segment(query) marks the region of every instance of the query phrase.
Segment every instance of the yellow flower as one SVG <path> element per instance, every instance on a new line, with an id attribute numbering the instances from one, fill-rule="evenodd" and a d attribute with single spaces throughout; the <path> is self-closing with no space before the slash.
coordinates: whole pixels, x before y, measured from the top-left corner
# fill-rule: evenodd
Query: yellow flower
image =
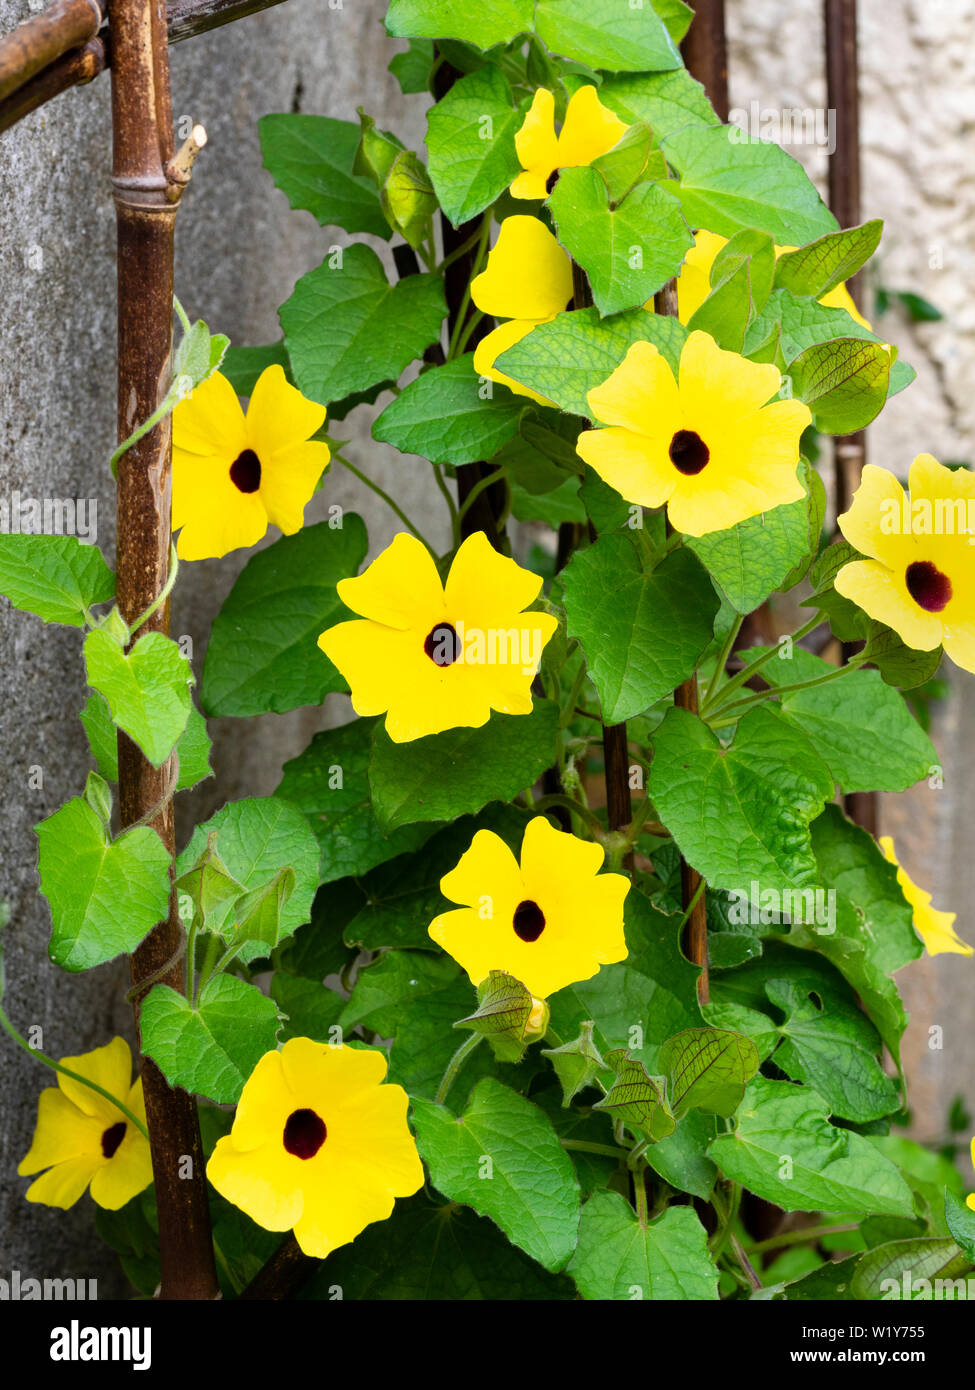
<path id="1" fill-rule="evenodd" d="M 409 1097 L 399 1085 L 382 1085 L 388 1065 L 382 1052 L 295 1038 L 263 1056 L 244 1086 L 230 1134 L 218 1141 L 206 1169 L 214 1188 L 266 1230 L 293 1230 L 300 1248 L 317 1259 L 353 1240 L 367 1225 L 390 1217 L 396 1197 L 410 1196 L 423 1185 L 423 1169 L 406 1119 Z"/>
<path id="2" fill-rule="evenodd" d="M 727 238 L 703 229 L 695 233 L 695 246 L 688 252 L 677 278 L 679 320 L 686 324 L 711 292 L 710 275 L 714 261 L 720 251 L 727 243 Z M 872 326 L 858 311 L 845 283 L 840 283 L 817 301 L 825 307 L 845 309 L 858 324 L 872 332 Z M 798 248 L 792 246 L 774 247 L 775 259 Z"/>
<path id="3" fill-rule="evenodd" d="M 592 416 L 610 427 L 581 433 L 576 452 L 627 500 L 650 508 L 667 504 L 669 521 L 678 530 L 696 537 L 722 529 L 806 495 L 797 475 L 800 436 L 812 418 L 808 406 L 796 400 L 773 400 L 782 382 L 775 365 L 752 363 L 739 355 L 719 348 L 710 336 L 698 330 L 690 334 L 682 350 L 678 380 L 654 344 L 635 342 L 610 378 L 587 394 Z"/>
<path id="4" fill-rule="evenodd" d="M 302 528 L 304 510 L 330 458 L 327 444 L 309 439 L 324 424 L 327 408 L 308 400 L 288 382 L 280 364 L 264 370 L 251 393 L 246 417 L 229 380 L 217 372 L 175 408 L 173 419 L 173 530 L 182 529 L 177 544 L 178 556 L 188 561 L 221 556 L 234 549 L 252 546 L 264 536 L 271 522 L 289 536 Z"/>
<path id="5" fill-rule="evenodd" d="M 615 146 L 629 127 L 601 104 L 595 87 L 587 84 L 579 88 L 568 101 L 565 118 L 559 133 L 555 132 L 555 100 L 552 92 L 543 88 L 537 89 L 531 106 L 515 139 L 516 150 L 523 172 L 516 177 L 509 188 L 512 196 L 519 199 L 545 199 L 550 191 L 549 182 L 553 174 L 564 168 L 586 166 Z"/>
<path id="6" fill-rule="evenodd" d="M 439 881 L 443 896 L 464 906 L 440 915 L 429 925 L 429 935 L 463 966 L 476 986 L 494 969 L 506 972 L 521 981 L 536 999 L 544 999 L 571 983 L 591 978 L 602 965 L 620 961 L 628 955 L 623 926 L 623 903 L 630 885 L 625 875 L 599 872 L 605 859 L 601 846 L 554 829 L 543 816 L 532 819 L 525 830 L 519 863 L 503 840 L 492 831 L 480 830 L 454 869 Z"/>
<path id="7" fill-rule="evenodd" d="M 531 685 L 545 644 L 557 629 L 557 618 L 547 613 L 522 611 L 539 596 L 542 579 L 496 552 L 481 531 L 462 542 L 443 585 L 431 555 L 416 538 L 401 532 L 360 577 L 340 581 L 336 589 L 344 604 L 363 617 L 332 627 L 320 635 L 318 645 L 349 682 L 354 710 L 360 715 L 386 714 L 386 731 L 393 742 L 406 742 L 456 727 L 481 727 L 493 711 L 528 715 L 532 709 Z"/>
<path id="8" fill-rule="evenodd" d="M 900 865 L 895 852 L 893 839 L 887 836 L 879 838 L 878 843 L 888 861 L 898 867 L 897 880 L 905 898 L 913 910 L 913 924 L 930 956 L 942 953 L 955 953 L 969 956 L 975 954 L 975 948 L 962 941 L 954 931 L 955 913 L 938 911 L 931 906 L 932 896 L 915 884 Z"/>
<path id="9" fill-rule="evenodd" d="M 552 404 L 545 398 L 493 367 L 497 357 L 541 323 L 549 321 L 565 309 L 573 294 L 571 259 L 552 234 L 538 218 L 516 214 L 504 220 L 484 271 L 471 281 L 471 297 L 476 307 L 492 317 L 509 320 L 485 336 L 475 348 L 473 366 L 478 374 L 505 385 L 516 394 L 527 396 L 543 404 Z"/>
<path id="10" fill-rule="evenodd" d="M 27 1189 L 26 1200 L 66 1209 L 72 1206 L 89 1186 L 96 1205 L 117 1211 L 153 1181 L 148 1140 L 121 1111 L 98 1092 L 59 1072 L 57 1086 L 44 1089 L 39 1096 L 37 1125 L 31 1148 L 16 1170 L 22 1177 L 48 1169 Z M 94 1082 L 119 1099 L 144 1123 L 145 1113 L 141 1077 L 133 1083 L 130 1048 L 123 1038 L 114 1038 L 111 1043 L 81 1056 L 61 1058 L 62 1065 Z"/>
<path id="11" fill-rule="evenodd" d="M 835 590 L 862 608 L 871 617 L 894 629 L 908 646 L 917 650 L 933 650 L 942 644 L 949 657 L 961 668 L 975 673 L 975 559 L 968 517 L 975 514 L 975 474 L 966 469 L 949 470 L 928 454 L 920 454 L 911 465 L 908 495 L 892 471 L 867 464 L 849 510 L 837 519 L 844 537 L 869 559 L 847 563 L 836 575 Z"/>
<path id="12" fill-rule="evenodd" d="M 970 1194 L 966 1199 L 968 1207 L 974 1211 L 975 1211 L 975 1194 Z M 971 1145 L 971 1159 L 974 1168 L 975 1166 L 975 1137 L 972 1138 Z"/>

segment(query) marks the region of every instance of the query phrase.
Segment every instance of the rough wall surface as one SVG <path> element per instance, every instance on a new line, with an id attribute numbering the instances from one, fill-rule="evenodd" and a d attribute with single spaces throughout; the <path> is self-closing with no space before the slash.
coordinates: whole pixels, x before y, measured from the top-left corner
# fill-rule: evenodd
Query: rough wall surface
<path id="1" fill-rule="evenodd" d="M 859 33 L 861 72 L 862 216 L 886 221 L 865 308 L 877 331 L 892 340 L 917 371 L 917 380 L 890 403 L 868 433 L 868 458 L 905 476 L 916 453 L 931 452 L 942 461 L 975 462 L 975 301 L 971 292 L 975 239 L 975 9 L 969 0 L 861 0 Z M 912 877 L 934 894 L 935 906 L 956 911 L 960 935 L 975 944 L 975 858 L 972 854 L 968 810 L 975 792 L 975 684 L 946 661 L 941 674 L 951 680 L 951 698 L 937 706 L 932 732 L 944 768 L 943 786 L 922 784 L 905 795 L 882 798 L 881 831 L 894 837 L 900 859 Z M 911 1018 L 904 1046 L 910 1105 L 918 1137 L 942 1136 L 950 1101 L 960 1093 L 975 1113 L 975 1070 L 972 1066 L 972 1025 L 975 1020 L 975 959 L 942 954 L 916 962 L 898 977 Z M 750 112 L 755 102 L 761 113 L 824 108 L 821 0 L 728 0 L 730 105 Z M 942 323 L 911 325 L 898 309 L 876 317 L 872 291 L 880 285 L 893 290 L 912 290 L 935 304 L 946 317 Z M 823 186 L 827 155 L 813 144 L 786 145 Z"/>
<path id="2" fill-rule="evenodd" d="M 110 559 L 114 551 L 112 481 L 106 462 L 112 447 L 115 407 L 114 213 L 110 188 L 111 142 L 108 76 L 68 93 L 0 139 L 0 497 L 96 498 L 99 542 Z M 382 30 L 385 0 L 359 0 L 334 9 L 323 0 L 289 0 L 286 5 L 176 46 L 171 52 L 174 114 L 204 123 L 210 137 L 177 223 L 177 291 L 189 311 L 243 344 L 271 342 L 280 335 L 275 310 L 331 243 L 349 241 L 343 232 L 321 229 L 308 213 L 294 213 L 261 166 L 256 120 L 265 112 L 299 110 L 353 119 L 359 103 L 414 146 L 424 138 L 423 98 L 403 96 L 385 66 L 399 48 Z M 0 894 L 13 908 L 6 946 L 8 1012 L 22 1031 L 39 1024 L 45 1050 L 59 1056 L 83 1052 L 132 1027 L 122 963 L 69 979 L 47 962 L 48 913 L 37 893 L 35 824 L 81 790 L 90 762 L 78 711 L 86 699 L 78 634 L 17 612 L 0 599 L 3 700 L 0 710 Z M 23 1202 L 26 1181 L 13 1175 L 33 1132 L 37 1092 L 53 1077 L 5 1041 L 0 1046 L 5 1101 L 0 1108 L 0 1278 L 14 1268 L 34 1277 L 98 1277 L 103 1297 L 119 1286 L 115 1257 L 91 1240 L 92 1205 L 87 1197 L 67 1214 Z M 341 697 L 332 696 L 326 709 L 245 721 L 211 720 L 216 778 L 181 798 L 176 808 L 180 838 L 227 799 L 274 791 L 283 761 L 301 751 L 314 729 L 341 718 Z M 370 440 L 368 410 L 336 432 L 353 439 L 345 451 L 435 532 L 444 505 L 426 473 L 405 470 L 403 456 Z M 245 557 L 196 564 L 174 602 L 173 631 L 194 638 L 194 665 L 199 677 L 209 627 Z M 306 514 L 317 521 L 334 501 L 365 516 L 374 553 L 401 527 L 390 511 L 338 465 Z M 27 0 L 0 0 L 0 32 L 7 32 L 31 13 Z"/>

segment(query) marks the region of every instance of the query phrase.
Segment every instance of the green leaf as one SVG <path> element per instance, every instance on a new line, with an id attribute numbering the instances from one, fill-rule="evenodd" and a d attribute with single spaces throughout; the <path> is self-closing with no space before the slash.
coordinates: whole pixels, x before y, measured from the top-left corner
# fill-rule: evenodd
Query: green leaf
<path id="1" fill-rule="evenodd" d="M 157 832 L 144 826 L 129 830 L 112 841 L 102 820 L 83 798 L 74 798 L 34 828 L 39 840 L 39 870 L 41 889 L 50 904 L 52 918 L 51 959 L 68 971 L 81 971 L 134 951 L 153 927 L 168 917 L 171 859 Z"/>
<path id="2" fill-rule="evenodd" d="M 258 346 L 232 346 L 228 349 L 221 368 L 223 375 L 227 377 L 239 397 L 250 397 L 258 379 L 267 368 L 273 365 L 281 365 L 287 377 L 291 381 L 290 362 L 283 340 L 273 344 Z"/>
<path id="3" fill-rule="evenodd" d="M 297 1299 L 329 1300 L 340 1287 L 343 1300 L 450 1301 L 541 1301 L 573 1299 L 574 1289 L 566 1276 L 552 1275 L 511 1244 L 493 1222 L 453 1203 L 432 1203 L 423 1192 L 407 1200 L 398 1199 L 390 1219 L 369 1225 L 352 1243 L 335 1251 L 301 1291 Z"/>
<path id="4" fill-rule="evenodd" d="M 593 1038 L 594 1021 L 586 1020 L 580 1026 L 580 1031 L 577 1038 L 560 1046 L 542 1050 L 542 1054 L 549 1058 L 561 1086 L 563 1098 L 562 1105 L 567 1108 L 575 1096 L 591 1084 L 599 1072 L 606 1069 L 608 1063 L 601 1057 Z"/>
<path id="5" fill-rule="evenodd" d="M 175 883 L 178 894 L 189 897 L 193 910 L 192 922 L 199 930 L 210 930 L 212 917 L 223 925 L 228 911 L 244 894 L 244 888 L 229 871 L 221 858 L 217 847 L 218 833 L 212 829 L 208 834 L 205 846 L 195 862 L 181 871 Z"/>
<path id="6" fill-rule="evenodd" d="M 732 744 L 724 749 L 713 732 L 696 716 L 681 709 L 670 710 L 653 737 L 654 755 L 649 785 L 649 795 L 685 858 L 716 888 L 747 891 L 753 880 L 768 888 L 791 892 L 813 886 L 819 878 L 807 828 L 833 794 L 833 778 L 811 742 L 768 706 L 758 706 L 741 718 Z"/>
<path id="7" fill-rule="evenodd" d="M 534 1005 L 533 997 L 524 985 L 514 977 L 502 971 L 492 970 L 477 987 L 478 1007 L 475 1012 L 458 1021 L 454 1027 L 466 1028 L 485 1036 L 499 1060 L 515 1063 L 521 1060 L 526 1048 L 525 1033 Z"/>
<path id="8" fill-rule="evenodd" d="M 466 354 L 451 362 L 431 369 L 406 386 L 373 423 L 373 438 L 393 445 L 404 453 L 421 455 L 433 463 L 463 464 L 493 458 L 500 448 L 516 434 L 525 403 L 508 390 L 491 383 L 490 395 L 483 394 L 482 379 L 473 370 L 473 354 Z"/>
<path id="9" fill-rule="evenodd" d="M 806 499 L 780 506 L 723 530 L 697 538 L 686 537 L 684 543 L 702 562 L 737 611 L 744 614 L 752 612 L 785 583 L 786 579 L 808 559 L 818 544 L 821 519 L 822 486 L 815 471 L 805 460 L 800 460 L 800 473 L 807 491 Z"/>
<path id="10" fill-rule="evenodd" d="M 668 173 L 666 162 L 661 152 L 655 148 L 654 134 L 647 122 L 638 122 L 631 125 L 611 150 L 592 161 L 589 167 L 599 173 L 605 185 L 610 206 L 614 207 L 623 201 L 637 183 L 647 179 L 666 178 Z"/>
<path id="11" fill-rule="evenodd" d="M 603 536 L 591 546 L 575 554 L 564 575 L 568 635 L 579 640 L 586 656 L 589 674 L 598 693 L 605 723 L 619 723 L 645 710 L 691 675 L 713 638 L 713 623 L 719 604 L 703 565 L 685 549 L 677 549 L 651 568 L 637 532 Z"/>
<path id="12" fill-rule="evenodd" d="M 741 353 L 747 327 L 755 311 L 749 259 L 738 266 L 723 280 L 713 288 L 688 322 L 689 331 L 705 331 L 725 350 Z"/>
<path id="13" fill-rule="evenodd" d="M 249 798 L 227 804 L 208 821 L 198 826 L 177 862 L 177 875 L 182 875 L 199 860 L 211 832 L 217 832 L 216 846 L 228 873 L 247 891 L 263 886 L 285 866 L 295 871 L 295 888 L 281 910 L 279 937 L 284 939 L 307 921 L 319 879 L 319 848 L 309 824 L 298 809 L 285 800 L 273 797 Z M 213 910 L 207 928 L 229 939 L 233 931 L 234 899 L 227 899 Z M 244 945 L 239 958 L 248 962 L 266 953 L 257 941 Z"/>
<path id="14" fill-rule="evenodd" d="M 143 1001 L 139 1020 L 143 1051 L 157 1063 L 171 1085 L 220 1103 L 237 1103 L 246 1081 L 264 1053 L 275 1050 L 278 1022 L 277 1006 L 254 986 L 235 976 L 220 974 L 206 983 L 195 1006 L 167 985 L 156 984 Z"/>
<path id="15" fill-rule="evenodd" d="M 848 336 L 812 346 L 799 355 L 789 366 L 793 395 L 810 406 L 816 429 L 829 434 L 847 434 L 862 429 L 876 417 L 887 399 L 890 374 L 896 350 L 886 345 Z"/>
<path id="16" fill-rule="evenodd" d="M 580 479 L 574 475 L 566 478 L 558 487 L 543 497 L 528 491 L 516 482 L 511 481 L 511 513 L 518 521 L 536 521 L 545 523 L 550 527 L 557 528 L 564 523 L 582 524 L 586 519 L 585 507 L 579 496 Z"/>
<path id="17" fill-rule="evenodd" d="M 509 82 L 496 66 L 489 64 L 457 81 L 428 112 L 427 148 L 429 153 L 430 175 L 442 210 L 455 227 L 471 219 L 491 205 L 522 170 L 513 139 L 524 118 L 523 106 L 515 107 Z"/>
<path id="18" fill-rule="evenodd" d="M 268 954 L 279 942 L 282 912 L 295 887 L 295 873 L 290 867 L 284 867 L 268 882 L 247 892 L 237 899 L 234 909 L 235 922 L 230 936 L 231 944 L 250 941 L 257 942 L 268 949 L 261 954 Z"/>
<path id="19" fill-rule="evenodd" d="M 176 346 L 173 356 L 172 377 L 174 386 L 188 376 L 192 390 L 209 378 L 221 365 L 230 344 L 229 338 L 222 334 L 211 335 L 208 325 L 200 319 L 191 324 Z"/>
<path id="20" fill-rule="evenodd" d="M 479 829 L 488 829 L 499 835 L 518 857 L 529 813 L 502 803 L 490 803 L 478 817 L 465 816 L 440 829 L 429 824 L 403 828 L 393 833 L 392 839 L 423 836 L 426 843 L 370 870 L 360 879 L 367 901 L 349 920 L 344 930 L 347 944 L 371 950 L 395 947 L 438 950 L 427 931 L 431 921 L 449 906 L 439 889 L 440 879 L 455 866 Z"/>
<path id="21" fill-rule="evenodd" d="M 876 790 L 903 791 L 924 777 L 940 762 L 936 748 L 911 714 L 903 698 L 874 671 L 860 669 L 846 673 L 837 681 L 809 689 L 794 691 L 782 696 L 781 713 L 813 742 L 844 792 Z M 772 687 L 814 680 L 835 671 L 835 666 L 796 646 L 788 658 L 781 655 L 762 666 L 762 676 Z"/>
<path id="22" fill-rule="evenodd" d="M 276 795 L 294 804 L 306 815 L 322 849 L 321 883 L 330 883 L 352 874 L 359 876 L 395 857 L 417 851 L 438 827 L 412 825 L 386 833 L 379 823 L 373 810 L 367 772 L 376 720 L 360 718 L 338 728 L 318 732 L 302 754 L 286 763 Z"/>
<path id="23" fill-rule="evenodd" d="M 892 974 L 923 953 L 923 946 L 913 927 L 913 914 L 897 883 L 897 868 L 888 862 L 871 835 L 849 822 L 838 807 L 830 805 L 812 827 L 812 840 L 820 879 L 835 891 L 836 930 L 832 933 L 818 932 L 808 926 L 793 926 L 788 940 L 800 947 L 817 950 L 832 961 L 857 993 L 890 1052 L 899 1064 L 899 1040 L 908 1022 Z"/>
<path id="24" fill-rule="evenodd" d="M 924 684 L 937 674 L 943 654 L 940 646 L 931 651 L 919 651 L 909 647 L 897 633 L 871 618 L 866 625 L 866 640 L 862 653 L 870 663 L 876 666 L 884 682 L 899 689 L 911 689 Z"/>
<path id="25" fill-rule="evenodd" d="M 969 1297 L 970 1282 L 964 1277 L 971 1268 L 971 1261 L 951 1239 L 929 1237 L 889 1242 L 867 1252 L 858 1262 L 850 1286 L 851 1298 L 862 1301 L 891 1299 L 952 1299 Z M 937 1281 L 945 1281 L 939 1290 Z M 928 1283 L 926 1290 L 921 1281 Z"/>
<path id="26" fill-rule="evenodd" d="M 391 0 L 385 22 L 388 33 L 394 37 L 457 38 L 486 51 L 498 44 L 506 44 L 519 33 L 531 30 L 534 16 L 534 0 L 485 0 L 474 9 L 464 0 Z"/>
<path id="27" fill-rule="evenodd" d="M 909 1188 L 894 1165 L 860 1135 L 828 1124 L 828 1104 L 809 1088 L 757 1077 L 749 1084 L 737 1115 L 735 1133 L 720 1135 L 709 1146 L 709 1154 L 729 1179 L 742 1183 L 748 1190 L 788 1211 L 829 1211 L 857 1216 L 886 1215 L 914 1217 L 914 1202 Z"/>
<path id="28" fill-rule="evenodd" d="M 377 723 L 368 773 L 375 814 L 385 832 L 419 821 L 447 820 L 480 810 L 489 800 L 510 800 L 533 783 L 554 760 L 559 711 L 555 702 L 536 698 L 530 716 L 493 714 L 488 724 L 478 728 L 458 728 L 407 743 L 394 743 Z"/>
<path id="29" fill-rule="evenodd" d="M 708 1252 L 707 1233 L 691 1207 L 672 1207 L 644 1227 L 627 1201 L 615 1192 L 596 1192 L 583 1207 L 577 1248 L 567 1269 L 585 1300 L 709 1301 L 718 1299 L 718 1272 Z"/>
<path id="30" fill-rule="evenodd" d="M 346 513 L 338 530 L 325 521 L 307 526 L 293 536 L 285 536 L 252 556 L 237 579 L 214 622 L 201 680 L 201 703 L 208 714 L 241 716 L 269 712 L 280 714 L 304 705 L 320 705 L 328 692 L 345 689 L 343 679 L 317 646 L 318 635 L 347 615 L 335 589 L 339 580 L 356 575 L 368 549 L 365 528 L 358 515 Z"/>
<path id="31" fill-rule="evenodd" d="M 458 1118 L 443 1106 L 424 1101 L 414 1101 L 414 1119 L 418 1148 L 429 1169 L 432 1184 L 452 1201 L 461 1202 L 495 1221 L 512 1241 L 551 1272 L 564 1267 L 574 1249 L 579 1215 L 579 1189 L 572 1165 L 545 1115 L 529 1101 L 493 1079 L 485 1077 L 473 1090 L 465 1113 Z"/>
<path id="32" fill-rule="evenodd" d="M 675 1124 L 662 1083 L 662 1078 L 651 1078 L 641 1062 L 629 1057 L 626 1048 L 608 1052 L 606 1062 L 615 1072 L 614 1084 L 604 1098 L 595 1104 L 593 1109 L 606 1112 L 616 1123 L 621 1122 L 641 1132 L 645 1137 L 654 1142 L 674 1132 Z"/>
<path id="33" fill-rule="evenodd" d="M 424 39 L 411 39 L 407 51 L 398 53 L 392 58 L 388 66 L 391 73 L 397 80 L 404 95 L 423 93 L 429 90 L 434 58 L 433 43 Z"/>
<path id="34" fill-rule="evenodd" d="M 276 972 L 270 986 L 271 996 L 279 1010 L 279 1016 L 284 1020 L 280 1035 L 282 1043 L 294 1037 L 306 1037 L 324 1043 L 341 1041 L 339 1020 L 347 1002 L 344 996 L 312 979 Z"/>
<path id="35" fill-rule="evenodd" d="M 277 972 L 306 978 L 317 984 L 328 976 L 342 973 L 355 959 L 359 949 L 346 945 L 342 933 L 366 902 L 366 894 L 354 878 L 348 877 L 340 881 L 321 886 L 313 901 L 310 918 L 290 939 L 275 951 L 273 961 Z"/>
<path id="36" fill-rule="evenodd" d="M 674 1132 L 649 1148 L 645 1155 L 651 1168 L 677 1191 L 687 1192 L 706 1202 L 710 1199 L 718 1174 L 717 1168 L 706 1155 L 706 1150 L 716 1131 L 716 1120 L 700 1111 L 690 1111 L 678 1124 Z"/>
<path id="37" fill-rule="evenodd" d="M 374 181 L 353 171 L 361 133 L 358 123 L 316 115 L 288 113 L 264 115 L 258 122 L 264 167 L 269 170 L 277 187 L 285 193 L 293 209 L 308 210 L 324 226 L 338 226 L 353 234 L 363 232 L 388 239 L 390 231 L 380 206 Z"/>
<path id="38" fill-rule="evenodd" d="M 809 295 L 818 300 L 855 274 L 877 249 L 883 229 L 883 220 L 875 219 L 859 226 L 831 233 L 780 257 L 775 270 L 775 286 L 798 296 Z"/>
<path id="39" fill-rule="evenodd" d="M 800 164 L 777 145 L 751 138 L 737 126 L 705 126 L 692 124 L 677 130 L 662 141 L 665 155 L 680 177 L 678 193 L 688 223 L 730 237 L 746 227 L 766 232 L 780 244 L 801 245 L 837 229 L 836 222 Z"/>
<path id="40" fill-rule="evenodd" d="M 112 599 L 115 594 L 115 578 L 97 546 L 84 544 L 75 537 L 25 534 L 0 534 L 0 590 L 16 608 L 39 615 L 44 621 L 80 627 L 86 624 L 86 611 L 96 604 Z"/>
<path id="41" fill-rule="evenodd" d="M 679 1119 L 691 1109 L 696 1108 L 727 1117 L 734 1113 L 741 1101 L 747 1083 L 758 1069 L 759 1059 L 754 1043 L 739 1033 L 711 1028 L 688 1029 L 669 1039 L 661 1049 L 658 1064 L 668 1079 L 668 1099 L 675 1117 Z"/>
<path id="42" fill-rule="evenodd" d="M 688 125 L 714 126 L 718 124 L 718 118 L 700 83 L 691 76 L 685 67 L 680 67 L 670 72 L 606 73 L 599 88 L 600 101 L 627 123 L 644 122 L 651 127 L 659 141 Z"/>
<path id="43" fill-rule="evenodd" d="M 649 4 L 636 7 L 620 5 L 614 0 L 536 0 L 535 31 L 551 52 L 594 68 L 640 72 L 677 69 L 681 66 L 680 54 L 662 18 Z"/>
<path id="44" fill-rule="evenodd" d="M 385 215 L 390 224 L 415 251 L 421 249 L 431 234 L 433 217 L 438 209 L 438 203 L 425 165 L 411 150 L 402 150 L 395 158 L 380 191 L 381 204 Z"/>
<path id="45" fill-rule="evenodd" d="M 391 132 L 383 131 L 376 127 L 375 120 L 359 106 L 358 110 L 361 133 L 354 164 L 355 173 L 370 176 L 380 190 L 397 157 L 405 148 L 402 141 Z"/>
<path id="46" fill-rule="evenodd" d="M 944 1199 L 944 1211 L 946 1224 L 952 1236 L 969 1260 L 975 1263 L 975 1210 L 949 1190 L 945 1188 Z"/>
<path id="47" fill-rule="evenodd" d="M 620 364 L 633 342 L 651 341 L 667 359 L 676 374 L 687 330 L 675 317 L 659 316 L 639 307 L 603 320 L 595 307 L 563 313 L 537 327 L 498 357 L 496 367 L 520 383 L 530 387 L 570 414 L 590 418 L 587 392 L 604 382 Z"/>
<path id="48" fill-rule="evenodd" d="M 351 393 L 365 390 L 379 382 L 398 379 L 405 367 L 438 339 L 446 310 L 441 276 L 430 274 L 411 275 L 390 286 L 377 254 L 361 243 L 330 254 L 322 265 L 300 278 L 291 297 L 281 306 L 280 317 L 296 384 L 305 396 L 326 405 Z"/>
<path id="49" fill-rule="evenodd" d="M 597 170 L 587 167 L 564 169 L 548 201 L 561 242 L 588 275 L 595 305 L 604 316 L 642 305 L 676 273 L 693 239 L 676 200 L 657 183 L 641 183 L 613 208 L 605 181 Z"/>
<path id="50" fill-rule="evenodd" d="M 99 773 L 110 782 L 118 782 L 117 731 L 107 703 L 102 694 L 91 692 L 80 714 Z M 191 705 L 187 726 L 176 745 L 179 767 L 176 791 L 188 789 L 214 774 L 209 761 L 212 744 L 207 731 L 206 722 L 195 706 Z"/>
<path id="51" fill-rule="evenodd" d="M 167 759 L 186 728 L 191 708 L 190 684 L 194 680 L 189 665 L 175 641 L 155 631 L 139 638 L 128 653 L 105 628 L 96 628 L 85 638 L 84 651 L 88 683 L 105 698 L 115 723 L 129 735 L 153 765 L 159 767 Z"/>

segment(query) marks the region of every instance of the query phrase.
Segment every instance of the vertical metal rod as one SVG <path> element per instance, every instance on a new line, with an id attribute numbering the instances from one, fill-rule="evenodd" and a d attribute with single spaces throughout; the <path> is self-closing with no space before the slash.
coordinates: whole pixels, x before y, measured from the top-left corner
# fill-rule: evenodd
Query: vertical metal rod
<path id="1" fill-rule="evenodd" d="M 173 154 L 165 0 L 112 0 L 112 107 L 114 143 L 113 183 L 117 214 L 118 362 L 118 438 L 125 438 L 156 409 L 167 387 L 172 343 L 173 263 L 176 204 L 167 195 L 166 164 Z M 208 1299 L 217 1296 L 203 1157 L 195 1099 L 184 1091 L 171 1089 L 153 1061 L 144 1059 L 142 1072 L 158 1209 L 162 1299 Z M 117 511 L 118 602 L 123 617 L 131 622 L 155 600 L 167 578 L 170 548 L 171 420 L 167 418 L 121 459 L 118 474 Z M 118 733 L 120 815 L 122 828 L 140 819 L 163 799 L 170 767 L 154 768 L 131 740 Z M 171 891 L 169 920 L 156 926 L 131 959 L 132 978 L 136 984 L 161 968 L 178 950 L 182 937 L 175 891 Z M 172 855 L 174 848 L 174 813 L 171 799 L 150 823 Z M 149 620 L 145 630 L 169 631 L 168 603 Z M 176 964 L 164 981 L 180 990 L 182 967 Z"/>

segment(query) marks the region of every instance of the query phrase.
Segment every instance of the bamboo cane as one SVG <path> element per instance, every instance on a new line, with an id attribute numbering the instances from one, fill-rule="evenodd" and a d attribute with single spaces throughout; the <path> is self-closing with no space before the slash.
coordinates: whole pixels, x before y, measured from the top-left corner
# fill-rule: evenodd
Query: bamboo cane
<path id="1" fill-rule="evenodd" d="M 83 44 L 96 35 L 104 20 L 104 7 L 100 0 L 57 0 L 54 4 L 26 21 L 0 42 L 0 99 L 8 97 L 36 74 L 53 63 L 69 50 Z"/>
<path id="2" fill-rule="evenodd" d="M 157 408 L 167 388 L 172 339 L 174 223 L 177 205 L 166 169 L 173 156 L 165 13 L 163 0 L 114 0 L 112 97 L 118 254 L 118 438 L 124 439 Z M 195 1099 L 184 1091 L 171 1089 L 157 1066 L 146 1057 L 142 1072 L 158 1209 L 162 1299 L 209 1299 L 217 1295 L 203 1158 Z M 130 623 L 156 600 L 167 578 L 170 550 L 171 424 L 168 416 L 122 458 L 118 470 L 117 592 L 121 615 Z M 165 799 L 171 768 L 154 768 L 127 735 L 118 732 L 120 824 L 128 827 L 164 801 L 151 823 L 170 853 L 174 853 L 174 813 L 171 799 Z M 175 957 L 182 939 L 175 888 L 171 889 L 168 921 L 157 925 L 131 958 L 131 975 L 136 986 Z M 145 630 L 169 631 L 168 602 L 149 619 Z M 181 989 L 182 967 L 178 962 L 163 979 L 175 989 Z"/>

